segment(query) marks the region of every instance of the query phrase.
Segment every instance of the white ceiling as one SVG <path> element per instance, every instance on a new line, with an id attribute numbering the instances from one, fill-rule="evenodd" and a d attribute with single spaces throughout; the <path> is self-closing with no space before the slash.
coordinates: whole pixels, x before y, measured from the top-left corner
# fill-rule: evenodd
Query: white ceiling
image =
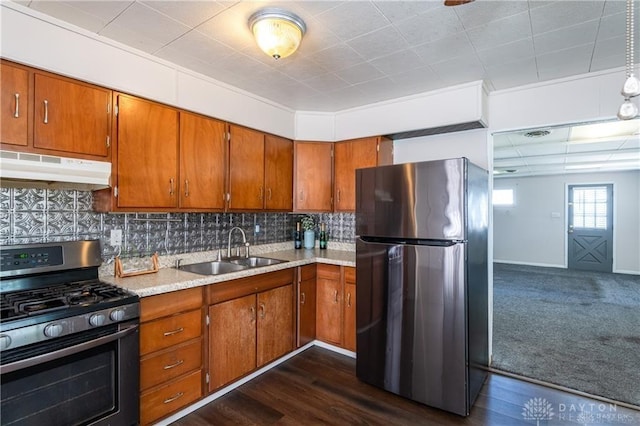
<path id="1" fill-rule="evenodd" d="M 481 0 L 455 7 L 444 7 L 443 0 L 415 1 L 26 1 L 17 3 L 213 78 L 295 110 L 334 111 L 482 79 L 491 91 L 579 74 L 625 66 L 625 2 L 621 0 L 548 1 L 528 0 Z M 307 32 L 297 53 L 278 62 L 258 50 L 247 24 L 250 14 L 265 6 L 285 8 L 297 14 L 306 22 Z M 636 43 L 636 55 L 640 58 L 640 43 Z"/>

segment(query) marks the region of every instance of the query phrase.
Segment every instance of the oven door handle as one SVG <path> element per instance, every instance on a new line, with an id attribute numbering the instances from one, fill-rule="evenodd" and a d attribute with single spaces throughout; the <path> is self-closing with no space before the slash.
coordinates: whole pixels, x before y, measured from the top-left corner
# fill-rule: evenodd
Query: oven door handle
<path id="1" fill-rule="evenodd" d="M 4 365 L 0 365 L 0 374 L 10 373 L 16 371 L 46 362 L 52 361 L 60 358 L 78 353 L 122 338 L 138 330 L 138 324 L 133 324 L 115 333 L 82 343 L 52 352 L 17 361 Z"/>

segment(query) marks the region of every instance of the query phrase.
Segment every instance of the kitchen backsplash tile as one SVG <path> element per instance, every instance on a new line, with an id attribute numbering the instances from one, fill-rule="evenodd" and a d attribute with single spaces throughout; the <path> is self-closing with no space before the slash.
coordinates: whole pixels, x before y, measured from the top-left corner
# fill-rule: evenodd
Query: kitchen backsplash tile
<path id="1" fill-rule="evenodd" d="M 110 231 L 116 229 L 123 229 L 122 257 L 148 256 L 156 251 L 163 255 L 215 250 L 227 247 L 229 229 L 235 226 L 241 227 L 245 232 L 248 241 L 252 246 L 292 241 L 296 222 L 300 220 L 302 214 L 276 213 L 120 213 L 96 213 L 92 211 L 92 193 L 88 191 L 30 188 L 2 188 L 0 190 L 0 245 L 21 244 L 82 239 L 101 239 L 103 259 L 107 260 L 118 254 L 116 249 L 110 245 Z M 355 215 L 348 213 L 313 214 L 318 231 L 320 222 L 326 223 L 329 242 L 353 243 L 355 232 Z M 240 236 L 236 234 L 233 238 L 232 246 L 240 242 Z M 258 224 L 259 231 L 255 232 Z"/>

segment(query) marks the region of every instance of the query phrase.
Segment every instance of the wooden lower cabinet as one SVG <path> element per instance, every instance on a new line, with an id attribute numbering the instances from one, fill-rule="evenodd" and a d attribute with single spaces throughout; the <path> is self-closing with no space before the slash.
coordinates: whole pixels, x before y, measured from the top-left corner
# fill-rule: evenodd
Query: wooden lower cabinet
<path id="1" fill-rule="evenodd" d="M 356 347 L 356 297 L 355 268 L 333 265 L 317 264 L 316 293 L 316 335 L 319 340 L 353 351 Z"/>
<path id="2" fill-rule="evenodd" d="M 356 293 L 355 268 L 348 267 L 344 267 L 344 275 L 345 279 L 344 290 L 344 316 L 343 339 L 343 348 L 356 352 Z"/>
<path id="3" fill-rule="evenodd" d="M 303 346 L 316 339 L 316 264 L 302 266 L 298 268 L 297 292 L 297 347 Z"/>
<path id="4" fill-rule="evenodd" d="M 141 298 L 140 355 L 140 425 L 150 424 L 194 402 L 203 396 L 203 317 L 202 312 L 203 300 L 202 287 Z"/>
<path id="5" fill-rule="evenodd" d="M 293 297 L 292 285 L 288 285 L 257 294 L 257 343 L 256 347 L 257 357 L 257 367 L 261 367 L 291 351 L 293 347 L 292 320 L 293 316 L 293 307 L 292 303 Z"/>

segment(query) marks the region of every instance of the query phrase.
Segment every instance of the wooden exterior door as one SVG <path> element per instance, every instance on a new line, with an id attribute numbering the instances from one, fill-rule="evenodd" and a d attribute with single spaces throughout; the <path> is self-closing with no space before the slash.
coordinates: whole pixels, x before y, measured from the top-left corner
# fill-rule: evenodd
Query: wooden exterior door
<path id="1" fill-rule="evenodd" d="M 343 294 L 340 277 L 340 266 L 318 264 L 317 269 L 316 292 L 316 300 L 317 304 L 316 311 L 316 334 L 318 339 L 330 343 L 338 345 L 342 345 L 342 316 L 343 312 L 342 297 Z"/>
<path id="2" fill-rule="evenodd" d="M 29 96 L 29 71 L 5 63 L 1 63 L 0 68 L 0 142 L 4 144 L 27 146 L 28 142 L 29 105 L 30 101 Z"/>
<path id="3" fill-rule="evenodd" d="M 35 96 L 34 147 L 45 149 L 84 154 L 100 157 L 107 157 L 109 153 L 111 91 L 91 86 L 35 73 Z"/>
<path id="4" fill-rule="evenodd" d="M 303 346 L 316 339 L 316 265 L 307 265 L 299 268 L 298 287 L 298 297 L 297 328 L 298 332 L 297 339 L 297 347 Z"/>
<path id="5" fill-rule="evenodd" d="M 344 310 L 344 348 L 355 352 L 356 348 L 356 293 L 355 268 L 349 268 L 345 267 Z"/>
<path id="6" fill-rule="evenodd" d="M 178 163 L 178 112 L 171 108 L 126 95 L 118 95 L 118 112 L 117 182 L 118 190 L 117 202 L 119 207 L 135 207 L 170 208 L 177 207 Z"/>
<path id="7" fill-rule="evenodd" d="M 224 209 L 225 175 L 225 155 L 226 151 L 225 124 L 220 121 L 189 113 L 180 112 L 180 208 Z"/>
<path id="8" fill-rule="evenodd" d="M 247 296 L 209 306 L 209 316 L 210 320 L 209 331 L 209 364 L 210 376 L 209 391 L 212 391 L 252 371 L 256 365 L 256 295 Z"/>
<path id="9" fill-rule="evenodd" d="M 283 286 L 257 294 L 257 311 L 258 315 L 257 328 L 257 367 L 262 366 L 279 357 L 291 351 L 293 347 L 293 296 L 292 285 Z"/>
<path id="10" fill-rule="evenodd" d="M 351 212 L 355 211 L 355 170 L 359 168 L 368 167 L 373 167 L 377 165 L 377 137 L 370 137 L 335 143 L 334 152 L 334 185 L 335 211 L 340 212 Z"/>
<path id="11" fill-rule="evenodd" d="M 333 143 L 323 142 L 294 142 L 294 211 L 303 212 L 332 212 L 332 162 Z"/>
<path id="12" fill-rule="evenodd" d="M 610 183 L 601 185 L 570 185 L 568 189 L 569 202 L 568 207 L 568 268 L 573 269 L 603 272 L 612 272 L 613 252 L 613 187 Z"/>
<path id="13" fill-rule="evenodd" d="M 254 130 L 230 124 L 230 143 L 229 148 L 230 152 L 229 169 L 229 188 L 230 198 L 228 208 L 232 210 L 263 210 L 264 198 L 264 134 Z"/>
<path id="14" fill-rule="evenodd" d="M 264 179 L 265 195 L 264 209 L 271 210 L 291 211 L 293 202 L 292 198 L 293 168 L 293 142 L 287 139 L 278 137 L 271 135 L 265 135 L 265 175 Z"/>

